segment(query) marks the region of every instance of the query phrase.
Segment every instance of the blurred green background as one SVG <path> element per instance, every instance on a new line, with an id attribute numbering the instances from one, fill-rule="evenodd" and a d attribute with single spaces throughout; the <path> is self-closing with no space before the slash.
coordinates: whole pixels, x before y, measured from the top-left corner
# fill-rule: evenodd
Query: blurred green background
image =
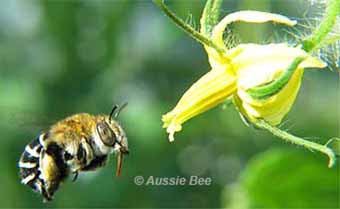
<path id="1" fill-rule="evenodd" d="M 186 89 L 210 68 L 203 48 L 174 25 L 151 1 L 99 0 L 72 1 L 68 0 L 2 0 L 0 10 L 0 152 L 0 207 L 7 208 L 55 207 L 91 208 L 121 207 L 126 208 L 217 208 L 221 207 L 240 208 L 340 208 L 340 197 L 339 164 L 331 169 L 327 168 L 327 158 L 323 155 L 287 143 L 265 132 L 246 127 L 232 106 L 216 108 L 188 122 L 177 136 L 175 143 L 169 144 L 161 122 L 161 116 L 172 108 Z M 131 155 L 125 158 L 121 177 L 114 177 L 115 163 L 113 156 L 107 166 L 95 172 L 82 173 L 75 184 L 69 180 L 61 186 L 51 203 L 43 204 L 41 197 L 19 182 L 17 163 L 25 145 L 53 123 L 74 113 L 85 112 L 94 114 L 109 113 L 113 104 L 127 102 L 130 106 L 119 116 L 129 138 Z M 317 142 L 324 143 L 333 136 L 339 136 L 339 78 L 337 72 L 328 70 L 307 70 L 300 93 L 294 106 L 282 125 L 283 129 Z M 275 12 L 303 21 L 305 17 L 312 17 L 322 14 L 324 5 L 312 4 L 319 1 L 296 0 L 252 0 L 239 1 L 225 0 L 222 15 L 242 9 L 256 9 Z M 259 27 L 240 23 L 234 30 L 238 31 L 243 42 L 261 42 L 278 39 L 292 40 L 283 28 L 269 24 Z M 188 177 L 195 175 L 212 178 L 212 186 L 136 186 L 133 181 L 138 174 L 144 177 Z M 180 16 L 198 27 L 200 14 L 205 1 L 193 0 L 168 0 L 167 5 Z"/>

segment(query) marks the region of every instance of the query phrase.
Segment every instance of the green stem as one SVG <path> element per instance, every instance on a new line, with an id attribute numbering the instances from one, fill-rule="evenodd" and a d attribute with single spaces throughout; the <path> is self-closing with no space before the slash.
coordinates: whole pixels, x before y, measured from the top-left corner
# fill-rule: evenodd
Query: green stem
<path id="1" fill-rule="evenodd" d="M 178 17 L 165 5 L 163 0 L 153 0 L 156 5 L 158 5 L 161 10 L 170 18 L 182 29 L 195 39 L 204 45 L 208 46 L 215 49 L 220 55 L 220 56 L 224 57 L 224 53 L 225 53 L 224 49 L 215 44 L 212 40 L 197 31 Z"/>
<path id="2" fill-rule="evenodd" d="M 319 26 L 312 35 L 308 39 L 303 41 L 303 49 L 308 52 L 312 51 L 317 45 L 319 45 L 326 36 L 332 29 L 340 12 L 340 0 L 329 0 L 329 2 L 326 9 L 326 13 L 320 25 Z"/>
<path id="3" fill-rule="evenodd" d="M 290 134 L 278 128 L 271 125 L 265 121 L 263 120 L 256 120 L 258 121 L 253 121 L 254 124 L 260 128 L 264 129 L 270 132 L 274 135 L 287 141 L 297 145 L 303 146 L 309 149 L 318 151 L 325 154 L 329 157 L 329 161 L 328 166 L 331 167 L 335 164 L 336 158 L 336 156 L 332 149 L 326 146 L 327 145 L 323 145 L 313 142 L 304 139 Z"/>

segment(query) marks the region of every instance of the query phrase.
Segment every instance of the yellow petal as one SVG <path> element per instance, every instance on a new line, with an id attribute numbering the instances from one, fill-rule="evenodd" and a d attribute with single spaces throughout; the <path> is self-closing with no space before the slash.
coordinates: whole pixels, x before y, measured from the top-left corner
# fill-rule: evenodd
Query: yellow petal
<path id="1" fill-rule="evenodd" d="M 228 50 L 223 41 L 223 35 L 227 25 L 233 22 L 240 21 L 254 23 L 262 23 L 266 22 L 271 21 L 278 23 L 285 24 L 289 26 L 292 26 L 296 24 L 296 21 L 291 20 L 284 16 L 276 14 L 264 12 L 256 11 L 241 11 L 232 13 L 224 17 L 214 28 L 212 32 L 212 41 L 219 46 Z M 212 69 L 216 69 L 221 66 L 229 63 L 229 59 L 233 58 L 234 57 L 227 52 L 226 56 L 228 59 L 222 57 L 213 49 L 207 46 L 204 46 L 206 51 L 208 55 L 210 65 L 211 65 Z"/>
<path id="2" fill-rule="evenodd" d="M 307 57 L 299 66 L 299 68 L 323 68 L 328 65 L 318 59 L 311 56 L 299 47 L 290 47 L 285 44 L 270 44 L 266 45 L 250 44 L 242 44 L 237 47 L 231 50 L 230 51 L 231 54 L 234 51 L 238 51 L 237 56 L 234 57 L 232 61 L 233 68 L 237 74 L 238 80 L 238 87 L 245 90 L 258 86 L 269 83 L 281 75 L 284 70 L 291 64 L 296 57 Z"/>
<path id="3" fill-rule="evenodd" d="M 214 28 L 212 32 L 212 38 L 215 43 L 221 45 L 223 45 L 223 34 L 227 25 L 233 22 L 240 21 L 252 23 L 262 23 L 270 21 L 277 23 L 285 24 L 289 26 L 294 26 L 297 22 L 292 20 L 284 16 L 276 14 L 264 12 L 257 11 L 253 11 L 247 10 L 249 11 L 241 11 L 233 13 L 230 14 L 224 17 Z"/>
<path id="4" fill-rule="evenodd" d="M 303 68 L 307 67 L 322 68 L 326 66 L 326 64 L 319 60 L 311 56 L 298 47 L 289 47 L 284 44 L 271 44 L 267 45 L 246 44 L 242 45 L 239 45 L 238 48 L 242 48 L 241 52 L 234 58 L 232 64 L 237 74 L 238 81 L 238 91 L 237 93 L 241 101 L 243 109 L 250 118 L 261 118 L 274 125 L 279 124 L 283 118 L 290 110 L 294 102 L 300 86 L 303 73 Z M 306 57 L 287 84 L 277 94 L 265 99 L 255 99 L 247 93 L 247 89 L 266 84 L 271 82 L 283 73 L 295 58 L 301 56 Z M 232 49 L 235 50 L 241 51 L 238 49 Z"/>
<path id="5" fill-rule="evenodd" d="M 254 100 L 244 91 L 240 89 L 238 90 L 238 94 L 242 101 L 242 104 L 245 111 L 254 118 L 260 118 L 264 119 L 272 125 L 276 125 L 280 123 L 284 116 L 288 113 L 292 106 L 294 102 L 298 92 L 300 86 L 303 73 L 303 69 L 298 69 L 293 75 L 291 79 L 282 90 L 281 90 L 276 94 L 266 100 Z M 261 102 L 262 106 L 258 106 Z"/>
<path id="6" fill-rule="evenodd" d="M 180 131 L 182 128 L 182 124 L 193 117 L 214 107 L 227 99 L 236 89 L 236 79 L 234 73 L 233 75 L 229 69 L 225 69 L 223 70 L 212 70 L 210 71 L 202 77 L 189 88 L 182 97 L 174 109 L 167 114 L 163 115 L 162 120 L 164 123 L 163 127 L 167 129 L 168 134 L 169 132 L 169 141 L 174 141 L 174 133 Z"/>

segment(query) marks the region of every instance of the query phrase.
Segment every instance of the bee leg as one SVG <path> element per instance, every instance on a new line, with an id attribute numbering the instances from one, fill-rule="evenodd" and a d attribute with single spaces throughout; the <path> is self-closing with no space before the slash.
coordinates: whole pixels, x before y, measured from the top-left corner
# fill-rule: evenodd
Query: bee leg
<path id="1" fill-rule="evenodd" d="M 43 188 L 42 193 L 44 200 L 44 202 L 52 200 L 53 194 L 57 189 L 59 185 L 59 180 L 60 172 L 56 163 L 53 157 L 44 150 L 43 150 L 41 154 L 40 162 L 41 168 L 41 176 L 43 180 L 44 187 Z"/>
<path id="2" fill-rule="evenodd" d="M 77 171 L 73 173 L 74 175 L 72 181 L 73 182 L 75 182 L 77 180 L 79 173 L 78 171 Z"/>
<path id="3" fill-rule="evenodd" d="M 58 189 L 60 182 L 64 180 L 66 177 L 68 172 L 67 171 L 67 166 L 63 160 L 62 155 L 62 149 L 57 144 L 53 143 L 50 143 L 46 148 L 46 150 L 42 150 L 41 154 L 40 155 L 40 160 L 39 164 L 41 165 L 41 179 L 43 179 L 43 181 L 44 185 L 42 194 L 44 197 L 44 199 L 48 201 L 52 199 L 53 197 L 54 192 Z"/>
<path id="4" fill-rule="evenodd" d="M 41 193 L 43 197 L 43 202 L 46 203 L 52 200 L 53 198 L 54 197 L 50 194 L 44 189 L 43 189 L 42 193 Z"/>
<path id="5" fill-rule="evenodd" d="M 78 148 L 77 154 L 77 158 L 82 164 L 81 168 L 82 167 L 84 167 L 88 165 L 93 159 L 93 153 L 92 148 L 88 142 L 87 142 L 85 138 L 82 138 L 81 143 Z"/>
<path id="6" fill-rule="evenodd" d="M 82 171 L 92 171 L 100 167 L 103 167 L 106 163 L 107 159 L 107 155 L 103 155 L 105 156 L 99 156 L 93 159 L 86 167 L 82 168 Z"/>

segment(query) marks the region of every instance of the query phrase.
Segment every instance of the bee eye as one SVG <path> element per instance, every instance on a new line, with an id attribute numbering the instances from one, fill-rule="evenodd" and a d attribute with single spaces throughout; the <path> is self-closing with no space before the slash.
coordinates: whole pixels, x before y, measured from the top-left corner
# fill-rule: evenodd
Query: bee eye
<path id="1" fill-rule="evenodd" d="M 97 125 L 97 131 L 103 143 L 108 146 L 112 146 L 114 145 L 116 141 L 116 137 L 112 130 L 106 122 L 99 122 Z"/>

